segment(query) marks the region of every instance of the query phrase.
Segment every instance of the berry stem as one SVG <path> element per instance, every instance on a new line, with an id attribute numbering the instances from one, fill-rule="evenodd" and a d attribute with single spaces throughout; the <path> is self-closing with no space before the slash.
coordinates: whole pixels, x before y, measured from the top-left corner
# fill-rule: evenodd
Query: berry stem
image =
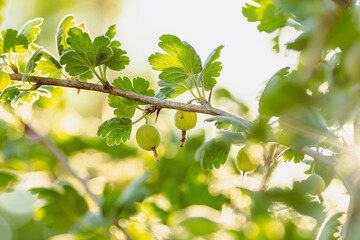
<path id="1" fill-rule="evenodd" d="M 324 201 L 324 199 L 320 191 L 319 193 L 318 191 L 317 195 L 321 203 L 325 202 Z"/>
<path id="2" fill-rule="evenodd" d="M 152 149 L 154 156 L 156 159 L 156 161 L 159 161 L 158 155 L 157 151 L 155 147 L 152 148 Z"/>
<path id="3" fill-rule="evenodd" d="M 186 139 L 186 131 L 182 131 L 182 135 L 180 147 L 184 147 Z"/>

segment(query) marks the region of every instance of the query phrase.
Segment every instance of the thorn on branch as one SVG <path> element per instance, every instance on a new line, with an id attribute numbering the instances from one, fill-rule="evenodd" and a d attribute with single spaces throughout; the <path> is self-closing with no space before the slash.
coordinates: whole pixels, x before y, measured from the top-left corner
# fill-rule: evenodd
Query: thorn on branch
<path id="1" fill-rule="evenodd" d="M 156 123 L 161 109 L 157 109 L 156 114 L 155 123 Z"/>

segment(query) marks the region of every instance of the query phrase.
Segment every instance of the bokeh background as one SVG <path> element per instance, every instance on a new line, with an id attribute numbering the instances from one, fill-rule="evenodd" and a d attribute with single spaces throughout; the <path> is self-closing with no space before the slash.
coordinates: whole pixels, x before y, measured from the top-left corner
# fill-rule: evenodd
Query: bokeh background
<path id="1" fill-rule="evenodd" d="M 25 105 L 11 112 L 5 107 L 1 107 L 0 114 L 9 138 L 1 143 L 0 168 L 9 168 L 21 172 L 20 184 L 11 192 L 0 194 L 0 240 L 76 239 L 73 234 L 60 234 L 37 221 L 35 209 L 42 204 L 27 189 L 40 186 L 53 187 L 64 181 L 71 182 L 84 195 L 83 187 L 35 141 L 26 137 L 20 119 L 31 125 L 38 133 L 49 137 L 67 154 L 71 165 L 82 178 L 89 179 L 90 188 L 97 194 L 101 194 L 107 181 L 121 191 L 133 180 L 143 176 L 146 171 L 151 173 L 147 188 L 138 185 L 139 195 L 149 197 L 143 202 L 123 211 L 124 216 L 137 212 L 130 222 L 130 232 L 139 239 L 165 239 L 170 233 L 188 236 L 176 228 L 172 229 L 160 222 L 167 217 L 169 225 L 175 226 L 187 216 L 203 216 L 210 219 L 216 219 L 227 230 L 241 229 L 246 218 L 226 205 L 230 201 L 236 203 L 239 209 L 246 209 L 251 202 L 233 187 L 244 185 L 255 191 L 261 183 L 256 172 L 244 181 L 234 166 L 233 160 L 239 148 L 233 148 L 228 163 L 219 169 L 211 172 L 203 171 L 194 159 L 194 151 L 204 140 L 214 136 L 216 131 L 212 124 L 201 122 L 208 116 L 201 116 L 196 129 L 190 132 L 186 150 L 178 148 L 180 134 L 172 124 L 173 110 L 163 110 L 156 125 L 161 132 L 163 141 L 159 149 L 161 162 L 157 164 L 151 154 L 138 149 L 133 140 L 115 147 L 106 146 L 105 141 L 96 137 L 97 127 L 105 120 L 113 116 L 112 110 L 107 106 L 104 94 L 82 91 L 78 94 L 74 89 L 54 89 L 52 99 L 39 100 L 33 107 Z M 286 66 L 294 67 L 297 62 L 297 53 L 281 49 L 279 55 L 272 49 L 274 35 L 257 32 L 256 23 L 248 23 L 241 13 L 245 1 L 231 0 L 222 1 L 210 0 L 59 0 L 7 0 L 3 12 L 4 19 L 0 30 L 8 28 L 19 29 L 25 21 L 37 17 L 45 18 L 37 43 L 56 55 L 55 35 L 59 22 L 65 15 L 74 14 L 78 22 L 85 22 L 91 36 L 102 35 L 111 24 L 117 23 L 117 37 L 130 59 L 130 64 L 120 75 L 132 77 L 140 76 L 152 82 L 152 88 L 157 89 L 157 73 L 151 69 L 147 59 L 152 53 L 159 51 L 158 42 L 161 34 L 172 34 L 190 43 L 204 60 L 216 46 L 225 45 L 220 58 L 223 68 L 214 97 L 213 105 L 253 120 L 256 115 L 258 97 L 266 81 L 279 69 Z M 273 174 L 268 186 L 291 186 L 293 180 L 305 178 L 301 173 L 310 166 L 304 164 L 294 167 L 292 163 L 280 163 L 279 167 Z M 348 201 L 343 188 L 336 181 L 324 194 L 329 209 L 339 210 L 346 209 Z M 304 216 L 297 222 L 299 234 L 307 239 L 314 224 L 313 220 Z M 237 239 L 220 227 L 218 232 L 207 239 Z M 286 34 L 286 29 L 279 42 L 285 42 L 295 38 L 294 32 Z M 114 239 L 122 239 L 122 234 L 115 229 L 111 229 Z M 255 231 L 253 226 L 248 226 L 250 235 Z M 96 209 L 95 204 L 89 200 L 90 208 Z M 188 95 L 175 100 L 186 101 Z M 96 239 L 94 235 L 79 239 Z M 280 229 L 276 234 L 283 234 Z"/>

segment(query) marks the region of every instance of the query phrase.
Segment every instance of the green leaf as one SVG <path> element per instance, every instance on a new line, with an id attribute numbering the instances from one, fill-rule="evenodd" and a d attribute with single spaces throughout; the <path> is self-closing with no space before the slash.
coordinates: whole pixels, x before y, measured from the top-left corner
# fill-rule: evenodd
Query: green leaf
<path id="1" fill-rule="evenodd" d="M 205 89 L 207 91 L 211 90 L 215 85 L 217 81 L 216 80 L 215 78 L 220 76 L 220 72 L 222 69 L 221 62 L 217 61 L 216 60 L 220 57 L 220 53 L 221 49 L 225 46 L 222 45 L 213 50 L 213 51 L 208 57 L 205 62 L 204 65 L 203 69 L 200 74 L 198 78 L 201 84 Z"/>
<path id="2" fill-rule="evenodd" d="M 257 27 L 260 32 L 263 31 L 270 33 L 279 28 L 283 27 L 287 21 L 287 17 L 282 13 L 278 11 L 275 5 L 273 5 L 271 0 L 255 0 L 256 4 L 261 6 L 255 6 L 251 4 L 245 3 L 246 6 L 242 9 L 242 12 L 249 22 L 261 22 Z"/>
<path id="3" fill-rule="evenodd" d="M 114 80 L 112 84 L 116 87 L 125 90 L 153 97 L 155 94 L 153 90 L 149 89 L 150 85 L 148 81 L 140 77 L 132 79 L 132 83 L 129 78 L 125 77 L 119 77 Z M 114 113 L 116 116 L 121 117 L 132 118 L 135 112 L 136 106 L 140 105 L 144 105 L 144 103 L 134 100 L 113 95 L 108 95 L 108 101 L 110 107 L 115 108 Z"/>
<path id="4" fill-rule="evenodd" d="M 301 162 L 304 158 L 304 154 L 298 152 L 291 149 L 287 149 L 283 154 L 283 158 L 285 162 L 287 162 L 293 160 L 294 160 L 295 163 L 297 163 Z"/>
<path id="5" fill-rule="evenodd" d="M 202 217 L 192 217 L 186 219 L 179 224 L 184 227 L 194 236 L 201 236 L 210 234 L 219 230 L 219 225 L 209 219 Z"/>
<path id="6" fill-rule="evenodd" d="M 46 225 L 59 231 L 68 231 L 73 225 L 79 221 L 81 217 L 85 215 L 88 210 L 88 206 L 85 200 L 72 186 L 68 185 L 63 185 L 61 191 L 56 190 L 47 188 L 34 188 L 30 190 L 34 194 L 38 194 L 39 198 L 45 200 L 45 205 L 41 207 L 37 210 L 35 214 L 40 218 L 40 220 L 46 223 Z"/>
<path id="7" fill-rule="evenodd" d="M 113 54 L 113 50 L 109 47 L 110 43 L 110 39 L 105 36 L 100 36 L 95 38 L 93 42 L 91 40 L 89 34 L 85 32 L 81 29 L 77 27 L 72 27 L 68 32 L 69 36 L 66 42 L 71 47 L 63 52 L 60 59 L 60 64 L 65 65 L 65 70 L 72 76 L 76 76 L 84 73 L 90 70 L 94 70 L 98 66 L 102 65 L 110 59 Z"/>
<path id="8" fill-rule="evenodd" d="M 223 164 L 226 162 L 230 149 L 230 144 L 226 142 L 221 138 L 214 138 L 202 144 L 201 146 L 196 152 L 195 156 L 197 160 L 200 160 L 201 165 L 203 169 L 207 169 L 218 168 Z"/>
<path id="9" fill-rule="evenodd" d="M 116 33 L 116 24 L 114 24 L 110 26 L 105 34 L 105 36 L 106 36 L 111 40 L 115 37 Z"/>
<path id="10" fill-rule="evenodd" d="M 11 104 L 12 106 L 12 107 L 16 108 L 18 106 L 26 103 L 26 104 L 30 105 L 32 104 L 40 98 L 41 96 L 49 98 L 51 97 L 51 92 L 44 88 L 40 88 L 34 91 L 23 91 L 14 98 Z"/>
<path id="11" fill-rule="evenodd" d="M 19 32 L 19 34 L 23 34 L 27 38 L 28 44 L 33 43 L 37 38 L 37 37 L 41 31 L 40 27 L 43 22 L 44 19 L 42 18 L 36 18 L 26 22 L 22 27 Z"/>
<path id="12" fill-rule="evenodd" d="M 36 69 L 37 70 L 39 71 L 42 76 L 46 76 L 52 78 L 60 78 L 61 76 L 62 71 L 62 67 L 57 59 L 50 53 L 44 49 L 43 48 L 41 52 L 43 53 L 42 57 L 37 64 Z"/>
<path id="13" fill-rule="evenodd" d="M 11 29 L 7 29 L 1 32 L 0 47 L 0 54 L 5 54 L 11 52 L 15 52 L 19 54 L 25 53 L 28 48 L 28 41 L 26 36 L 22 34 L 17 34 L 19 33 L 15 30 Z"/>
<path id="14" fill-rule="evenodd" d="M 336 240 L 340 239 L 340 235 L 339 233 L 342 225 L 339 219 L 345 214 L 343 212 L 339 212 L 332 215 L 326 222 L 320 233 L 319 237 L 316 239 L 321 240 Z M 339 235 L 336 238 L 335 234 Z"/>
<path id="15" fill-rule="evenodd" d="M 0 101 L 3 102 L 10 102 L 14 99 L 20 94 L 20 90 L 17 88 L 21 85 L 12 85 L 1 92 L 0 97 Z"/>
<path id="16" fill-rule="evenodd" d="M 22 82 L 24 83 L 28 81 L 29 75 L 33 73 L 34 72 L 37 65 L 37 63 L 41 58 L 43 54 L 41 51 L 42 49 L 40 48 L 36 50 L 30 58 L 27 63 L 24 74 L 23 73 Z"/>
<path id="17" fill-rule="evenodd" d="M 197 54 L 191 45 L 186 42 L 181 41 L 178 37 L 170 35 L 161 35 L 159 45 L 167 54 L 157 53 L 150 56 L 149 61 L 154 70 L 164 71 L 158 77 L 168 83 L 178 83 L 183 81 L 190 77 L 192 77 L 196 74 L 200 73 L 202 69 L 200 57 Z"/>
<path id="18" fill-rule="evenodd" d="M 64 51 L 70 47 L 66 41 L 67 37 L 69 36 L 68 33 L 69 29 L 75 25 L 75 20 L 74 22 L 75 17 L 71 15 L 67 15 L 69 16 L 65 16 L 61 21 L 59 25 L 56 37 L 57 45 L 57 50 L 60 57 Z"/>
<path id="19" fill-rule="evenodd" d="M 116 71 L 120 71 L 124 69 L 125 69 L 126 65 L 128 65 L 130 61 L 128 57 L 124 55 L 127 53 L 127 52 L 118 48 L 112 47 L 113 53 L 113 54 L 109 59 L 109 60 L 104 63 L 104 64 L 112 70 Z"/>
<path id="20" fill-rule="evenodd" d="M 215 120 L 215 125 L 217 129 L 224 130 L 228 130 L 230 127 L 231 125 L 231 130 L 237 132 L 241 132 L 247 129 L 249 127 L 240 121 L 236 120 L 236 119 L 224 116 L 214 116 L 216 117 L 212 117 L 205 120 L 207 122 L 214 122 Z"/>
<path id="21" fill-rule="evenodd" d="M 130 136 L 132 128 L 132 123 L 131 119 L 127 118 L 112 118 L 102 123 L 99 127 L 97 133 L 98 136 L 102 138 L 106 138 L 106 143 L 107 141 L 108 146 L 118 145 L 122 142 L 125 142 L 130 139 Z"/>
<path id="22" fill-rule="evenodd" d="M 194 88 L 194 85 L 191 79 L 189 78 L 184 81 L 179 83 L 166 83 L 165 81 L 161 80 L 158 81 L 159 88 L 160 87 L 161 87 L 157 92 L 155 96 L 156 97 L 162 99 L 173 98 L 178 96 L 190 89 Z"/>
<path id="23" fill-rule="evenodd" d="M 16 174 L 1 170 L 0 171 L 0 193 L 4 191 L 9 191 L 13 189 L 13 188 L 20 180 L 18 176 Z"/>

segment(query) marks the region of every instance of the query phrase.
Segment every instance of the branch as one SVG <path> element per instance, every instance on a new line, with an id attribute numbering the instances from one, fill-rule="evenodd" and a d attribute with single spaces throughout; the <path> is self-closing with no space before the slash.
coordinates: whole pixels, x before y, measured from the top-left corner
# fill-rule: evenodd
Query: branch
<path id="1" fill-rule="evenodd" d="M 157 111 L 158 110 L 164 108 L 180 110 L 184 111 L 201 113 L 216 116 L 225 116 L 230 117 L 239 121 L 248 127 L 252 127 L 252 122 L 230 113 L 217 108 L 212 107 L 210 104 L 200 105 L 189 104 L 176 102 L 167 100 L 163 100 L 156 98 L 113 87 L 113 86 L 106 88 L 102 85 L 85 82 L 74 80 L 66 80 L 53 78 L 49 78 L 36 76 L 29 76 L 29 81 L 38 84 L 43 85 L 56 86 L 79 89 L 94 91 L 100 92 L 123 97 L 149 104 L 153 105 Z M 316 160 L 324 164 L 334 167 L 334 159 L 311 149 L 310 147 L 302 147 L 301 152 L 312 157 Z M 12 81 L 13 80 L 22 81 L 23 74 L 19 73 L 14 74 L 9 74 Z"/>

